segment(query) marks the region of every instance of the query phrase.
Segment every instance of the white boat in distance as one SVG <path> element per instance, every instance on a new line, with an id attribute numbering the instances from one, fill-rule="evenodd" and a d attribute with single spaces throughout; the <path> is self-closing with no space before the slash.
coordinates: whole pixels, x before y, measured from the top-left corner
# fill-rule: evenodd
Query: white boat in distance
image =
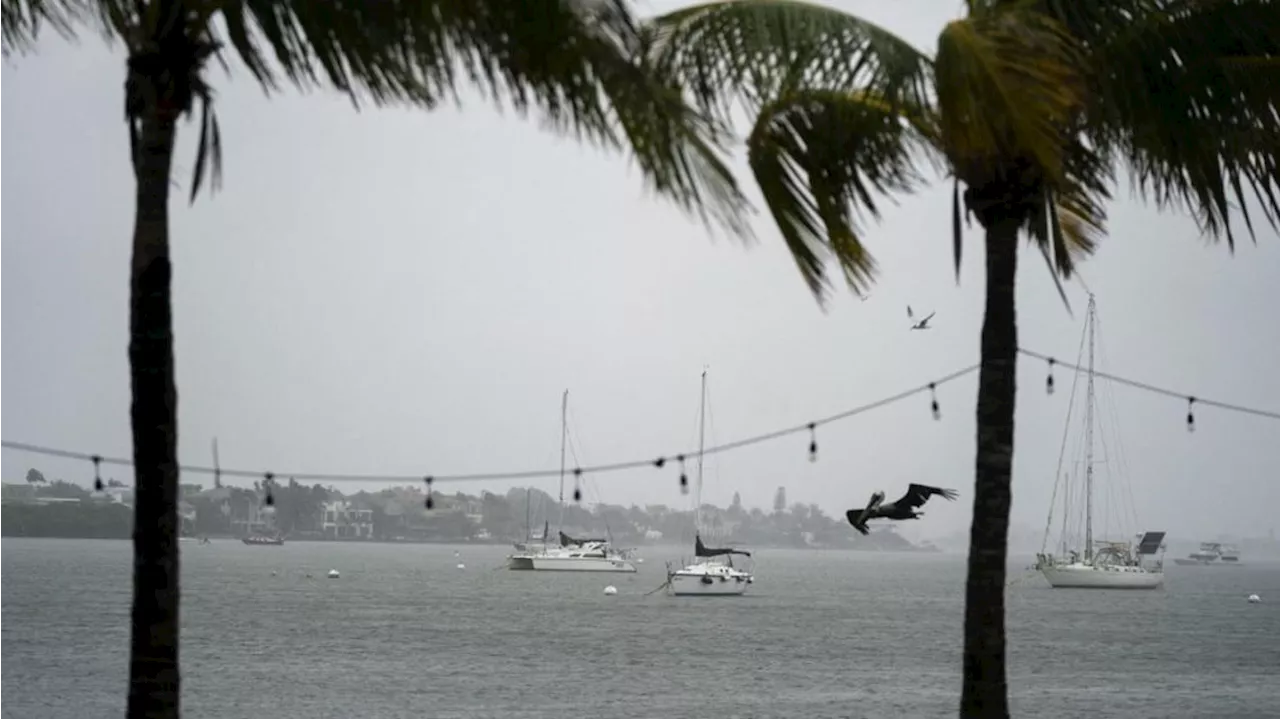
<path id="1" fill-rule="evenodd" d="M 560 532 L 561 545 L 535 548 L 511 555 L 508 561 L 508 568 L 514 570 L 602 572 L 634 573 L 638 570 L 625 552 L 613 549 L 605 539 L 575 539 Z"/>
<path id="2" fill-rule="evenodd" d="M 1163 560 L 1157 560 L 1149 566 L 1144 565 L 1143 557 L 1163 552 L 1164 531 L 1139 534 L 1136 548 L 1129 542 L 1095 541 L 1093 530 L 1094 461 L 1093 448 L 1095 413 L 1095 376 L 1094 363 L 1096 324 L 1096 304 L 1094 296 L 1090 293 L 1085 331 L 1088 342 L 1084 428 L 1084 534 L 1082 546 L 1075 548 L 1067 526 L 1072 488 L 1068 485 L 1062 492 L 1064 506 L 1060 555 L 1056 556 L 1045 551 L 1045 545 L 1037 556 L 1036 568 L 1053 588 L 1134 589 L 1158 589 L 1164 584 Z M 1044 544 L 1047 545 L 1053 517 L 1051 507 L 1049 522 L 1046 527 Z M 1118 445 L 1118 440 L 1112 443 L 1104 442 L 1104 450 Z M 1062 445 L 1065 451 L 1067 444 L 1065 435 Z M 1055 483 L 1054 494 L 1058 495 L 1058 487 Z"/>
<path id="3" fill-rule="evenodd" d="M 732 555 L 736 554 L 750 557 L 750 552 L 728 548 L 708 548 L 703 545 L 700 536 L 695 536 L 695 556 L 704 559 L 671 572 L 668 567 L 668 591 L 675 596 L 734 596 L 744 594 L 748 585 L 754 582 L 752 573 L 732 566 Z M 724 561 L 713 559 L 720 556 L 727 557 Z"/>
<path id="4" fill-rule="evenodd" d="M 748 585 L 754 582 L 753 574 L 733 566 L 732 555 L 752 556 L 749 552 L 732 548 L 708 548 L 702 543 L 700 514 L 705 436 L 706 372 L 704 368 L 701 380 L 701 392 L 699 422 L 699 445 L 694 493 L 695 561 L 675 570 L 668 564 L 666 586 L 668 593 L 677 596 L 736 596 L 744 594 Z"/>
<path id="5" fill-rule="evenodd" d="M 559 530 L 559 545 L 548 544 L 549 524 L 545 520 L 541 544 L 530 541 L 513 543 L 516 552 L 508 557 L 507 569 L 527 571 L 556 571 L 633 573 L 638 570 L 627 552 L 613 548 L 608 539 L 575 539 Z M 562 428 L 559 503 L 562 523 L 564 504 L 565 455 L 567 440 L 567 413 L 568 389 L 562 396 L 561 424 Z M 529 499 L 526 493 L 526 514 L 529 514 Z"/>
<path id="6" fill-rule="evenodd" d="M 1199 549 L 1185 558 L 1174 558 L 1175 564 L 1182 566 L 1239 566 L 1239 552 L 1234 546 L 1213 542 L 1200 543 Z"/>

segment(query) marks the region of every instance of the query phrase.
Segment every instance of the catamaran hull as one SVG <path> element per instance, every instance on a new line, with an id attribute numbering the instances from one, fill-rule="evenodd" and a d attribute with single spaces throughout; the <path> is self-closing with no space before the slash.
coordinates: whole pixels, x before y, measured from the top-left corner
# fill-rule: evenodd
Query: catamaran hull
<path id="1" fill-rule="evenodd" d="M 637 571 L 636 566 L 628 560 L 612 558 L 582 558 L 531 556 L 514 556 L 509 559 L 508 568 L 514 570 L 537 571 L 594 572 L 633 573 Z"/>
<path id="2" fill-rule="evenodd" d="M 713 577 L 709 584 L 702 581 L 705 575 L 685 575 L 675 574 L 670 579 L 670 593 L 675 596 L 739 596 L 745 593 L 749 583 L 742 578 Z"/>
<path id="3" fill-rule="evenodd" d="M 1162 587 L 1164 578 L 1163 573 L 1126 567 L 1100 568 L 1084 565 L 1041 566 L 1039 570 L 1053 588 L 1124 589 L 1156 589 Z"/>

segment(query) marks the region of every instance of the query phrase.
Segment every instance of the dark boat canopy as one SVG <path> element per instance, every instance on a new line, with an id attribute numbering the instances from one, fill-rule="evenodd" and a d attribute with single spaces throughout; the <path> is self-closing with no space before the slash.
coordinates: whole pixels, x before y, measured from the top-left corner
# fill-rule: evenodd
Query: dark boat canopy
<path id="1" fill-rule="evenodd" d="M 695 535 L 695 553 L 697 557 L 710 557 L 736 554 L 750 557 L 751 553 L 747 551 L 730 548 L 709 548 L 704 545 L 699 535 Z"/>
<path id="2" fill-rule="evenodd" d="M 573 538 L 561 531 L 559 534 L 561 546 L 580 546 L 587 543 L 596 542 L 604 542 L 608 540 L 601 538 L 585 538 L 577 539 Z"/>

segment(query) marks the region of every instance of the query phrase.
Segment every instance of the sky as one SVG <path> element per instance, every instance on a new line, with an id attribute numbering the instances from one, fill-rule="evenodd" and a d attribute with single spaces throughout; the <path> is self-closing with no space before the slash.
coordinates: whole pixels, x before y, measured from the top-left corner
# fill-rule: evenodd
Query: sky
<path id="1" fill-rule="evenodd" d="M 226 157 L 223 188 L 190 204 L 185 201 L 195 142 L 194 126 L 182 126 L 171 209 L 180 460 L 205 465 L 217 436 L 223 467 L 290 473 L 439 475 L 557 468 L 561 393 L 569 388 L 570 430 L 582 465 L 648 458 L 696 448 L 700 372 L 708 367 L 709 445 L 803 423 L 918 386 L 978 361 L 984 281 L 979 230 L 968 230 L 959 284 L 952 265 L 948 185 L 896 200 L 864 234 L 881 270 L 865 303 L 839 287 L 825 311 L 813 300 L 766 214 L 740 153 L 734 166 L 758 209 L 755 244 L 745 247 L 648 193 L 629 159 L 552 136 L 528 121 L 467 96 L 461 109 L 355 111 L 345 98 L 327 92 L 264 94 L 242 67 L 212 71 Z M 88 33 L 74 44 L 49 34 L 33 55 L 10 58 L 2 68 L 2 414 L 4 439 L 117 456 L 128 456 L 127 282 L 133 203 L 122 110 L 123 56 Z M 1231 252 L 1202 238 L 1191 218 L 1139 203 L 1123 180 L 1111 209 L 1110 235 L 1080 273 L 1097 298 L 1105 370 L 1185 394 L 1280 410 L 1280 326 L 1271 313 L 1280 301 L 1280 237 L 1264 225 Z M 819 461 L 807 462 L 808 436 L 799 434 L 708 459 L 704 500 L 724 505 L 739 491 L 745 504 L 768 508 L 779 485 L 793 502 L 816 503 L 832 514 L 918 482 L 959 489 L 960 502 L 931 501 L 915 533 L 934 537 L 966 529 L 972 500 L 976 374 L 939 387 L 942 420 L 931 420 L 927 394 L 818 429 Z M 1188 434 L 1183 401 L 1115 385 L 1105 400 L 1139 524 L 1188 542 L 1223 533 L 1263 535 L 1279 523 L 1280 422 L 1201 407 Z M 1071 374 L 1057 369 L 1057 393 L 1045 394 L 1046 363 L 1022 358 L 1019 366 L 1013 523 L 1040 531 L 1049 511 L 1069 401 Z M 1038 253 L 1023 252 L 1017 296 L 1021 346 L 1068 361 L 1078 356 L 1087 292 L 1079 281 L 1067 286 L 1074 314 L 1066 310 Z M 928 51 L 962 4 L 949 0 L 834 3 L 870 18 Z M 686 504 L 671 466 L 592 476 L 589 497 L 613 503 Z M 29 466 L 51 477 L 91 483 L 91 466 L 4 450 L 3 478 L 19 482 Z M 937 313 L 930 331 L 910 332 L 906 306 Z M 443 491 L 502 491 L 518 482 L 439 485 Z M 685 3 L 653 2 L 643 12 L 665 11 Z M 103 474 L 128 481 L 128 469 L 111 468 Z"/>

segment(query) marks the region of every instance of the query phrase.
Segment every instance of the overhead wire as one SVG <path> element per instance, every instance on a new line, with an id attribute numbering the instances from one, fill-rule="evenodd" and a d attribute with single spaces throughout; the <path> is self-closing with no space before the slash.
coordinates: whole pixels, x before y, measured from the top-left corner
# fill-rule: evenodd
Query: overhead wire
<path id="1" fill-rule="evenodd" d="M 288 477 L 301 482 L 363 482 L 396 483 L 426 481 L 429 491 L 434 483 L 536 479 L 560 476 L 560 468 L 444 475 L 436 474 L 408 475 L 400 474 L 361 474 L 264 471 L 182 464 L 178 467 L 180 472 L 259 480 L 269 483 L 276 477 Z M 885 407 L 924 393 L 929 393 L 931 410 L 935 420 L 941 419 L 937 388 L 980 370 L 980 364 L 974 364 L 947 374 L 937 379 L 819 419 L 703 448 L 703 456 L 723 453 L 767 442 L 794 434 L 810 433 L 811 458 L 816 455 L 816 430 L 820 427 Z M 1152 393 L 1187 400 L 1190 406 L 1206 406 L 1280 421 L 1280 413 L 1191 395 L 1109 373 L 1094 371 L 1095 376 Z M 0 441 L 2 448 L 53 457 L 92 462 L 95 470 L 102 465 L 133 466 L 132 459 L 53 447 L 5 439 Z M 575 477 L 651 467 L 661 469 L 670 461 L 679 464 L 683 475 L 686 460 L 696 457 L 697 450 L 660 455 L 655 458 L 636 459 L 586 466 L 575 463 L 573 470 Z M 1048 362 L 1051 370 L 1055 365 L 1079 371 L 1083 369 L 1079 364 L 1060 361 L 1049 355 L 1019 348 L 1018 352 L 1026 356 Z M 1188 425 L 1193 429 L 1193 418 L 1189 410 Z"/>

